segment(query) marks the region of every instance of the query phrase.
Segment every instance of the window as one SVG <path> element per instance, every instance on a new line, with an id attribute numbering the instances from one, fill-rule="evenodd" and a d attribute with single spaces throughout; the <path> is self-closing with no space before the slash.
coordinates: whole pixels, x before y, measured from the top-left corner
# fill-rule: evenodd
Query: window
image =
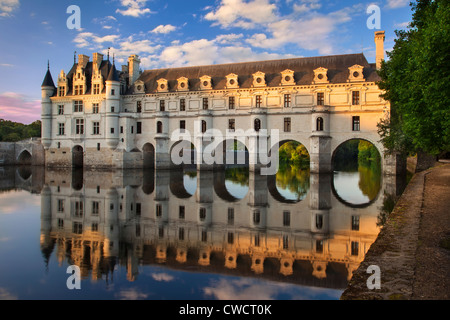
<path id="1" fill-rule="evenodd" d="M 324 122 L 323 118 L 319 117 L 318 119 L 317 117 L 316 131 L 319 131 L 320 132 L 324 130 Z"/>
<path id="2" fill-rule="evenodd" d="M 100 84 L 94 84 L 93 89 L 93 94 L 96 95 L 100 94 Z"/>
<path id="3" fill-rule="evenodd" d="M 324 106 L 325 104 L 324 98 L 324 94 L 323 92 L 319 92 L 318 94 L 317 92 L 317 105 L 320 106 Z"/>
<path id="4" fill-rule="evenodd" d="M 358 91 L 353 91 L 352 94 L 352 105 L 360 105 L 360 92 Z"/>
<path id="5" fill-rule="evenodd" d="M 83 232 L 83 227 L 82 223 L 76 222 L 74 222 L 73 225 L 73 233 L 76 234 L 81 235 Z"/>
<path id="6" fill-rule="evenodd" d="M 234 223 L 234 208 L 228 208 L 228 215 L 227 217 L 228 225 L 233 225 Z"/>
<path id="7" fill-rule="evenodd" d="M 163 132 L 163 127 L 162 122 L 158 121 L 157 124 L 157 132 L 158 134 L 162 134 Z"/>
<path id="8" fill-rule="evenodd" d="M 291 106 L 291 95 L 289 94 L 285 94 L 284 97 L 284 107 L 286 108 L 290 108 Z"/>
<path id="9" fill-rule="evenodd" d="M 351 255 L 354 256 L 358 256 L 359 252 L 359 242 L 352 242 L 351 245 Z"/>
<path id="10" fill-rule="evenodd" d="M 201 221 L 205 221 L 206 219 L 206 208 L 200 208 L 199 215 L 200 222 Z"/>
<path id="11" fill-rule="evenodd" d="M 93 106 L 93 114 L 98 114 L 99 112 L 99 105 L 98 103 L 94 103 Z"/>
<path id="12" fill-rule="evenodd" d="M 64 115 L 64 105 L 58 105 L 58 115 Z"/>
<path id="13" fill-rule="evenodd" d="M 261 215 L 259 210 L 255 210 L 253 213 L 253 222 L 256 226 L 257 225 L 261 222 Z"/>
<path id="14" fill-rule="evenodd" d="M 78 218 L 82 218 L 84 215 L 84 206 L 83 202 L 77 201 L 74 204 L 74 216 Z"/>
<path id="15" fill-rule="evenodd" d="M 74 85 L 74 95 L 80 95 L 80 86 L 76 85 L 75 87 Z"/>
<path id="16" fill-rule="evenodd" d="M 360 217 L 358 216 L 352 216 L 352 230 L 355 231 L 359 231 L 360 229 Z"/>
<path id="17" fill-rule="evenodd" d="M 111 134 L 115 134 L 115 128 L 111 128 L 111 131 L 110 129 Z"/>
<path id="18" fill-rule="evenodd" d="M 323 253 L 323 240 L 317 240 L 316 243 L 316 252 L 319 253 Z"/>
<path id="19" fill-rule="evenodd" d="M 114 96 L 115 94 L 115 89 L 112 89 L 111 91 L 111 95 Z"/>
<path id="20" fill-rule="evenodd" d="M 60 136 L 64 136 L 65 134 L 65 124 L 63 123 L 59 123 L 59 134 Z"/>
<path id="21" fill-rule="evenodd" d="M 185 111 L 186 109 L 186 101 L 183 97 L 183 99 L 180 99 L 180 111 Z"/>
<path id="22" fill-rule="evenodd" d="M 228 239 L 228 244 L 234 244 L 234 233 L 229 232 L 228 234 L 227 241 Z"/>
<path id="23" fill-rule="evenodd" d="M 257 95 L 256 98 L 256 108 L 260 108 L 262 105 L 262 97 L 261 95 Z"/>
<path id="24" fill-rule="evenodd" d="M 203 98 L 203 110 L 208 110 L 209 108 L 209 99 L 207 98 Z"/>
<path id="25" fill-rule="evenodd" d="M 256 247 L 260 247 L 260 235 L 258 234 L 254 236 L 254 246 Z"/>
<path id="26" fill-rule="evenodd" d="M 93 122 L 93 135 L 99 135 L 100 133 L 100 123 L 98 122 Z"/>
<path id="27" fill-rule="evenodd" d="M 92 215 L 94 216 L 98 216 L 99 214 L 99 202 L 92 202 Z"/>
<path id="28" fill-rule="evenodd" d="M 64 227 L 64 220 L 62 219 L 58 219 L 58 229 L 63 229 Z"/>
<path id="29" fill-rule="evenodd" d="M 254 129 L 257 133 L 258 132 L 261 130 L 261 120 L 259 119 L 255 119 L 254 124 Z"/>
<path id="30" fill-rule="evenodd" d="M 156 217 L 158 218 L 162 217 L 162 205 L 158 204 L 156 206 Z"/>
<path id="31" fill-rule="evenodd" d="M 100 151 L 101 149 L 101 144 L 99 143 L 97 143 L 97 151 Z"/>
<path id="32" fill-rule="evenodd" d="M 185 218 L 185 206 L 180 206 L 179 209 L 179 219 L 184 220 Z"/>
<path id="33" fill-rule="evenodd" d="M 65 96 L 65 87 L 63 86 L 61 87 L 59 87 L 58 90 L 58 96 Z"/>
<path id="34" fill-rule="evenodd" d="M 207 125 L 206 121 L 202 120 L 201 125 L 201 127 L 202 133 L 206 133 L 207 129 Z"/>
<path id="35" fill-rule="evenodd" d="M 83 112 L 83 101 L 74 101 L 74 112 Z"/>
<path id="36" fill-rule="evenodd" d="M 142 208 L 141 203 L 136 203 L 136 216 L 141 216 L 141 212 Z"/>
<path id="37" fill-rule="evenodd" d="M 228 128 L 230 132 L 234 132 L 235 130 L 235 119 L 229 119 L 229 128 Z"/>
<path id="38" fill-rule="evenodd" d="M 323 227 L 323 215 L 316 215 L 316 228 L 317 230 L 321 230 Z"/>
<path id="39" fill-rule="evenodd" d="M 291 118 L 285 118 L 284 121 L 284 132 L 291 132 Z"/>
<path id="40" fill-rule="evenodd" d="M 185 232 L 184 228 L 179 228 L 178 236 L 179 240 L 183 241 L 185 237 Z"/>
<path id="41" fill-rule="evenodd" d="M 76 134 L 79 135 L 83 135 L 84 133 L 84 119 L 76 119 Z"/>
<path id="42" fill-rule="evenodd" d="M 290 211 L 284 211 L 283 214 L 283 226 L 290 226 Z"/>
<path id="43" fill-rule="evenodd" d="M 58 201 L 58 213 L 63 213 L 64 211 L 64 206 L 65 208 L 64 204 L 65 204 L 64 200 L 60 199 Z"/>
<path id="44" fill-rule="evenodd" d="M 235 109 L 235 97 L 229 97 L 229 109 L 231 110 Z"/>
<path id="45" fill-rule="evenodd" d="M 142 113 L 142 101 L 137 101 L 137 113 Z"/>
<path id="46" fill-rule="evenodd" d="M 185 131 L 186 127 L 186 122 L 185 120 L 181 120 L 180 123 L 180 129 L 183 133 Z"/>
<path id="47" fill-rule="evenodd" d="M 202 231 L 201 240 L 203 242 L 207 242 L 208 236 L 207 231 L 202 230 L 204 231 Z"/>
<path id="48" fill-rule="evenodd" d="M 283 238 L 283 249 L 289 249 L 289 237 L 286 235 L 284 235 Z"/>
<path id="49" fill-rule="evenodd" d="M 136 133 L 138 134 L 142 134 L 142 122 L 137 122 L 137 126 Z"/>
<path id="50" fill-rule="evenodd" d="M 163 112 L 165 111 L 165 100 L 160 100 L 160 111 Z"/>
<path id="51" fill-rule="evenodd" d="M 352 130 L 356 132 L 356 131 L 360 131 L 361 127 L 361 123 L 360 118 L 359 116 L 354 116 L 352 119 Z"/>

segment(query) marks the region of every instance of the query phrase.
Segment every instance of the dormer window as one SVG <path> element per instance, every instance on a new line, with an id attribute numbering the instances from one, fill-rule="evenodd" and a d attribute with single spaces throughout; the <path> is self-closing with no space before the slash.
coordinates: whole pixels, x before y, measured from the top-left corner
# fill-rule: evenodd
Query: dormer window
<path id="1" fill-rule="evenodd" d="M 180 77 L 182 78 L 177 79 L 178 85 L 177 90 L 180 91 L 188 91 L 189 89 L 188 78 L 184 77 Z"/>
<path id="2" fill-rule="evenodd" d="M 158 86 L 157 91 L 160 92 L 168 92 L 168 81 L 165 79 L 159 79 L 158 81 L 157 79 Z"/>
<path id="3" fill-rule="evenodd" d="M 227 84 L 226 85 L 227 89 L 238 88 L 239 88 L 238 77 L 238 75 L 232 73 L 226 76 L 227 80 Z"/>
<path id="4" fill-rule="evenodd" d="M 281 73 L 281 85 L 295 85 L 294 72 L 294 71 L 288 69 L 282 72 Z"/>
<path id="5" fill-rule="evenodd" d="M 328 74 L 328 69 L 324 68 L 319 68 L 315 70 L 314 71 L 315 76 L 314 79 L 314 84 L 329 83 L 327 72 Z"/>
<path id="6" fill-rule="evenodd" d="M 261 72 L 256 72 L 258 73 L 253 74 L 253 86 L 256 87 L 262 87 L 266 86 L 265 73 Z"/>
<path id="7" fill-rule="evenodd" d="M 359 65 L 355 65 L 349 68 L 349 77 L 348 81 L 350 82 L 365 81 L 363 73 L 364 67 Z"/>
<path id="8" fill-rule="evenodd" d="M 139 80 L 134 83 L 134 92 L 140 94 L 146 93 L 145 92 L 145 86 L 143 81 L 142 81 Z"/>
<path id="9" fill-rule="evenodd" d="M 200 78 L 200 86 L 201 90 L 211 90 L 212 88 L 212 81 L 210 76 L 204 76 Z"/>

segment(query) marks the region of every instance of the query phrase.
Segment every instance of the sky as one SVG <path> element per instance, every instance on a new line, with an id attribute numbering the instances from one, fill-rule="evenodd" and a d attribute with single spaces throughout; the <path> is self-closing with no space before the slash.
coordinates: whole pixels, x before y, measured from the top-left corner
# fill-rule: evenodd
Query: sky
<path id="1" fill-rule="evenodd" d="M 117 68 L 126 63 L 129 55 L 136 54 L 141 58 L 141 68 L 145 70 L 170 67 L 202 65 L 301 57 L 321 56 L 363 52 L 369 62 L 375 62 L 374 29 L 370 29 L 367 24 L 373 13 L 366 10 L 371 5 L 379 6 L 381 15 L 381 29 L 386 32 L 385 50 L 389 51 L 394 46 L 395 30 L 406 28 L 411 19 L 410 0 L 348 1 L 330 0 L 217 0 L 213 1 L 147 0 L 98 0 L 94 1 L 78 0 L 0 0 L 0 118 L 28 124 L 40 118 L 40 87 L 46 72 L 48 60 L 55 84 L 61 70 L 68 72 L 73 64 L 75 53 L 91 56 L 95 52 L 103 53 L 106 57 L 109 49 L 111 60 L 114 55 Z M 80 19 L 74 20 L 74 11 L 68 9 L 72 4 L 80 8 Z M 80 21 L 80 28 L 71 28 L 75 21 Z"/>

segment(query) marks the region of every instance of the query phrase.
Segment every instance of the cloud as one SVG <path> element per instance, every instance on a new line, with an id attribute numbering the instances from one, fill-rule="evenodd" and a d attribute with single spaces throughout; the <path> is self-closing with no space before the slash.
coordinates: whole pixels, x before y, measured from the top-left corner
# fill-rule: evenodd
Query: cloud
<path id="1" fill-rule="evenodd" d="M 403 29 L 409 27 L 411 22 L 401 22 L 403 23 L 398 23 L 394 24 L 395 29 L 396 28 L 400 28 Z"/>
<path id="2" fill-rule="evenodd" d="M 269 0 L 253 0 L 249 1 L 241 0 L 222 0 L 221 4 L 217 10 L 208 12 L 204 18 L 209 21 L 214 22 L 213 26 L 217 25 L 223 28 L 238 27 L 246 29 L 252 29 L 259 25 L 276 20 L 276 5 L 269 2 Z"/>
<path id="3" fill-rule="evenodd" d="M 145 7 L 147 0 L 121 0 L 121 5 L 127 8 L 128 9 L 124 10 L 117 9 L 116 12 L 121 14 L 124 16 L 139 17 L 153 12 L 149 8 L 145 8 Z"/>
<path id="4" fill-rule="evenodd" d="M 16 10 L 20 5 L 19 0 L 0 0 L 0 17 L 8 17 L 12 16 L 12 12 Z"/>
<path id="5" fill-rule="evenodd" d="M 3 67 L 14 67 L 14 65 L 12 64 L 5 63 L 1 63 L 0 66 Z"/>
<path id="6" fill-rule="evenodd" d="M 0 94 L 0 118 L 2 119 L 28 124 L 40 119 L 41 111 L 41 100 L 32 100 L 24 94 L 9 92 Z"/>
<path id="7" fill-rule="evenodd" d="M 0 288 L 0 300 L 18 300 L 18 297 L 15 295 L 11 293 L 5 289 L 4 288 Z"/>
<path id="8" fill-rule="evenodd" d="M 160 25 L 151 31 L 152 33 L 167 34 L 176 30 L 176 27 L 172 25 L 168 24 L 170 25 Z"/>
<path id="9" fill-rule="evenodd" d="M 166 273 L 154 273 L 156 274 L 152 274 L 152 278 L 156 281 L 163 282 L 170 282 L 174 280 L 175 278 L 172 276 Z"/>
<path id="10" fill-rule="evenodd" d="M 138 291 L 138 290 L 131 288 L 133 289 L 127 289 L 119 292 L 117 295 L 121 300 L 144 300 L 148 298 L 148 294 L 143 293 Z"/>
<path id="11" fill-rule="evenodd" d="M 393 9 L 407 6 L 412 1 L 410 0 L 387 0 L 387 7 Z"/>
<path id="12" fill-rule="evenodd" d="M 91 49 L 96 49 L 101 48 L 101 44 L 105 43 L 106 42 L 114 43 L 121 37 L 118 35 L 107 35 L 102 37 L 95 34 L 91 32 L 80 32 L 73 41 L 74 42 L 75 42 L 77 47 L 79 48 L 83 48 L 88 47 Z"/>

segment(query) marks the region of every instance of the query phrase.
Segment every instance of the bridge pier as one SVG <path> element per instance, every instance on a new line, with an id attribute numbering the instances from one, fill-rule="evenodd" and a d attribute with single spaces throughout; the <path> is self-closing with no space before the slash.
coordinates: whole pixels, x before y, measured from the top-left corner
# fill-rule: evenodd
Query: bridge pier
<path id="1" fill-rule="evenodd" d="M 310 169 L 311 173 L 333 173 L 331 142 L 332 138 L 328 136 L 312 136 L 310 139 L 311 150 L 310 151 Z"/>

